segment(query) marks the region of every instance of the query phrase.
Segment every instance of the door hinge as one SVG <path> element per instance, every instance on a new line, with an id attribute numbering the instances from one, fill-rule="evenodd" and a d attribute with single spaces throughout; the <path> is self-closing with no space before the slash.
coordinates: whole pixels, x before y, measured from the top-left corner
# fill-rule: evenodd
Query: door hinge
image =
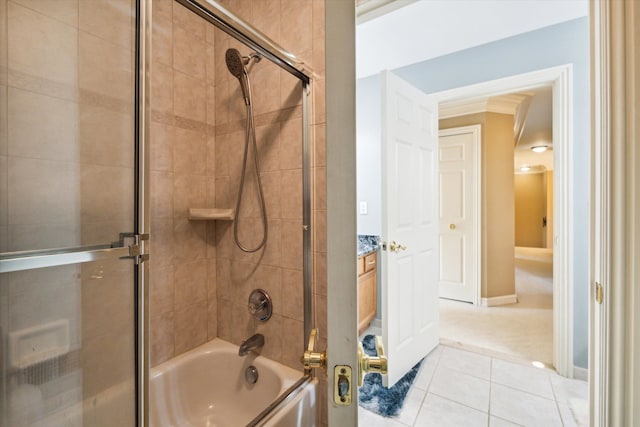
<path id="1" fill-rule="evenodd" d="M 602 284 L 598 282 L 595 282 L 595 298 L 597 303 L 601 304 L 603 303 L 604 293 Z"/>
<path id="2" fill-rule="evenodd" d="M 143 253 L 143 248 L 142 241 L 149 241 L 149 234 L 136 234 L 128 232 L 123 232 L 119 234 L 119 241 L 112 244 L 112 247 L 123 247 L 128 246 L 129 252 L 129 256 L 120 257 L 120 259 L 134 259 L 135 264 L 139 264 L 149 259 L 149 255 Z"/>

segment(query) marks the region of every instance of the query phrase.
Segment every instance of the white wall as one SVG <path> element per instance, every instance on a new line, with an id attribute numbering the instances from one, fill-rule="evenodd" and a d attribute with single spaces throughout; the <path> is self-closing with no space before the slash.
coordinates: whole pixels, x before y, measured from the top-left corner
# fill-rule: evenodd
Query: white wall
<path id="1" fill-rule="evenodd" d="M 357 112 L 357 145 L 356 149 L 357 161 L 357 191 L 358 211 L 361 202 L 366 202 L 368 206 L 368 214 L 365 215 L 358 213 L 357 234 L 372 235 L 381 235 L 381 143 L 380 139 L 381 131 L 381 103 L 380 82 L 377 75 L 369 79 L 358 80 L 356 92 Z"/>

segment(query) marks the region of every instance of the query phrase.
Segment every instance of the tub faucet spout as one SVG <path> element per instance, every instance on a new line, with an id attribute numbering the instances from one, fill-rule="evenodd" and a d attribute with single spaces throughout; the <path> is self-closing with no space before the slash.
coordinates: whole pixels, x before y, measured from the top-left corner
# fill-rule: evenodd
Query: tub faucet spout
<path id="1" fill-rule="evenodd" d="M 263 347 L 265 343 L 265 337 L 261 334 L 255 334 L 249 338 L 242 343 L 239 348 L 239 353 L 238 351 L 239 356 L 243 356 L 248 355 L 249 351 L 253 351 L 258 350 Z"/>

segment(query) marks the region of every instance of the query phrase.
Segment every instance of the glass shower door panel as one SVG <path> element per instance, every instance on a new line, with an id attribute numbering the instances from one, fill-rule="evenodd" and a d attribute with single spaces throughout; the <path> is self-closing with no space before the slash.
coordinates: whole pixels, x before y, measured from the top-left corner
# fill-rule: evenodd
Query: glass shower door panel
<path id="1" fill-rule="evenodd" d="M 0 350 L 2 356 L 0 426 L 134 426 L 136 421 L 134 308 L 133 262 L 116 259 L 0 274 L 0 328 L 2 335 Z"/>
<path id="2" fill-rule="evenodd" d="M 108 249 L 118 244 L 121 232 L 136 232 L 136 146 L 135 142 L 136 18 L 136 0 L 0 0 L 0 426 L 134 426 L 136 422 L 136 266 L 131 259 L 118 259 L 127 251 Z M 44 265 L 32 262 L 42 257 Z"/>
<path id="3" fill-rule="evenodd" d="M 135 2 L 131 0 L 34 1 L 30 0 L 0 1 L 0 13 L 3 29 L 0 50 L 2 69 L 0 85 L 1 118 L 0 153 L 0 252 L 9 252 L 103 244 L 117 241 L 120 231 L 133 231 L 134 209 L 134 152 Z"/>

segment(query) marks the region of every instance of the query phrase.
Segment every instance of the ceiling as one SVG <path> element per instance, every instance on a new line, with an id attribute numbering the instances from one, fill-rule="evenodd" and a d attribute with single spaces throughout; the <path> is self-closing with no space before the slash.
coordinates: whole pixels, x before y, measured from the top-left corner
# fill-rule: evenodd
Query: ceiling
<path id="1" fill-rule="evenodd" d="M 366 77 L 387 69 L 391 70 L 512 36 L 588 15 L 589 0 L 386 0 L 360 1 L 359 22 L 356 31 L 356 65 L 358 78 Z M 536 154 L 529 148 L 542 144 L 552 146 L 552 91 L 550 87 L 527 91 L 528 100 L 522 104 L 529 104 L 521 135 L 515 148 L 514 166 L 518 169 L 521 165 L 540 166 L 532 170 L 553 169 L 553 150 Z"/>

